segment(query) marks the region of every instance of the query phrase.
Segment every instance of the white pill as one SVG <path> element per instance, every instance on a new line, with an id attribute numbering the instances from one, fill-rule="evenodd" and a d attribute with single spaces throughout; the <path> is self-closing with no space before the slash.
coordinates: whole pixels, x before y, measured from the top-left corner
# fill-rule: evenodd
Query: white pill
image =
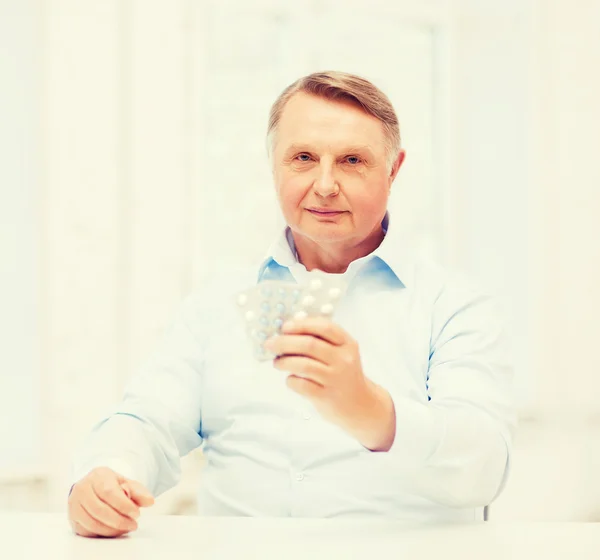
<path id="1" fill-rule="evenodd" d="M 259 340 L 264 341 L 268 338 L 268 335 L 266 331 L 262 331 L 262 330 L 258 332 L 256 336 Z"/>
<path id="2" fill-rule="evenodd" d="M 330 315 L 333 311 L 334 308 L 333 305 L 328 303 L 321 306 L 321 313 L 325 314 L 326 315 Z"/>
<path id="3" fill-rule="evenodd" d="M 302 305 L 305 307 L 309 307 L 313 305 L 315 302 L 315 297 L 310 295 L 308 295 L 304 297 L 302 301 Z"/>
<path id="4" fill-rule="evenodd" d="M 240 294 L 238 297 L 237 301 L 239 306 L 243 306 L 247 304 L 248 299 L 246 294 Z"/>
<path id="5" fill-rule="evenodd" d="M 255 313 L 252 311 L 247 311 L 245 315 L 246 321 L 250 321 L 254 320 L 255 316 Z"/>
<path id="6" fill-rule="evenodd" d="M 319 279 L 313 279 L 310 283 L 310 289 L 314 291 L 319 290 L 322 286 L 322 281 Z"/>
<path id="7" fill-rule="evenodd" d="M 272 289 L 268 286 L 263 286 L 261 289 L 261 294 L 265 297 L 270 297 L 272 294 Z"/>
<path id="8" fill-rule="evenodd" d="M 341 294 L 341 290 L 338 288 L 331 288 L 329 291 L 329 296 L 333 299 L 338 299 Z"/>
<path id="9" fill-rule="evenodd" d="M 306 312 L 304 311 L 299 311 L 294 314 L 294 319 L 301 320 L 305 319 L 308 316 Z"/>
<path id="10" fill-rule="evenodd" d="M 271 307 L 269 303 L 265 301 L 261 304 L 261 308 L 265 313 L 269 313 L 271 309 Z"/>

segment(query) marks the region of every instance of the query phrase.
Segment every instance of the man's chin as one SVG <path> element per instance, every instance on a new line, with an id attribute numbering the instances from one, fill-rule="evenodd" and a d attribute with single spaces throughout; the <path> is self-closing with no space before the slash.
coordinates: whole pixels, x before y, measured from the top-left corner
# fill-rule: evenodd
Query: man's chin
<path id="1" fill-rule="evenodd" d="M 345 228 L 335 227 L 324 227 L 320 225 L 313 226 L 307 227 L 302 227 L 297 230 L 301 235 L 310 239 L 318 243 L 322 242 L 323 243 L 340 241 L 348 237 L 348 233 Z"/>

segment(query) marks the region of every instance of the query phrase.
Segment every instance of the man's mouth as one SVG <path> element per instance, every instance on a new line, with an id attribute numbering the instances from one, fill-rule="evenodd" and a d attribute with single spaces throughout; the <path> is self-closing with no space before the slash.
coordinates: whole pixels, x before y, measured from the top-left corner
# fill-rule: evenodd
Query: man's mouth
<path id="1" fill-rule="evenodd" d="M 313 214 L 326 217 L 327 216 L 333 216 L 338 215 L 344 213 L 344 211 L 333 210 L 325 209 L 312 209 L 308 208 L 307 210 Z"/>

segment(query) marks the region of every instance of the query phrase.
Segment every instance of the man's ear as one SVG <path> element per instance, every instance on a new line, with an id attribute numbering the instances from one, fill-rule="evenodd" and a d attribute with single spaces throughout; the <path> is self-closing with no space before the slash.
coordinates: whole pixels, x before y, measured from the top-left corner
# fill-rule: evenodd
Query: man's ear
<path id="1" fill-rule="evenodd" d="M 397 158 L 395 160 L 390 173 L 390 187 L 396 177 L 400 168 L 404 161 L 406 154 L 405 150 L 401 149 L 398 154 Z"/>

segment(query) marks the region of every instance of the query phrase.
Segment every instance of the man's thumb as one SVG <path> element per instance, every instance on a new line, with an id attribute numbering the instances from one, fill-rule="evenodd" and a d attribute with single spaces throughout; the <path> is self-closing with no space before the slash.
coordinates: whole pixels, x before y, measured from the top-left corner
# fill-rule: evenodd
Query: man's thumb
<path id="1" fill-rule="evenodd" d="M 147 507 L 154 504 L 154 498 L 150 492 L 139 482 L 131 480 L 126 480 L 121 486 L 129 498 L 135 502 L 139 507 Z"/>

